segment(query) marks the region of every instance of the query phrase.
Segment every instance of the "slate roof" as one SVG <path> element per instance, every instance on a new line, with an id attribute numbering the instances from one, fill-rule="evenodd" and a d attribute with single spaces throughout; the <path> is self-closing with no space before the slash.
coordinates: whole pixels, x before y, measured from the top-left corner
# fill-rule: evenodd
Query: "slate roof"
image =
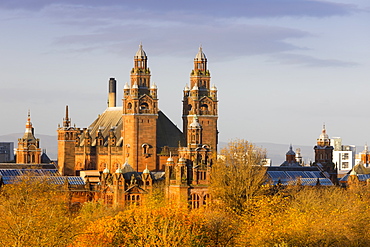
<path id="1" fill-rule="evenodd" d="M 81 177 L 75 176 L 68 177 L 64 176 L 31 176 L 30 179 L 33 180 L 40 180 L 40 181 L 44 180 L 53 184 L 60 185 L 66 184 L 65 183 L 67 179 L 69 185 L 85 185 L 84 181 Z M 5 177 L 1 177 L 3 184 L 12 184 L 18 182 L 22 180 L 22 177 L 18 176 L 3 176 Z"/>
<path id="2" fill-rule="evenodd" d="M 370 174 L 357 174 L 357 177 L 359 181 L 368 181 L 366 180 L 370 179 Z M 351 175 L 347 174 L 339 180 L 341 181 L 339 182 L 347 182 L 349 178 L 349 176 Z"/>
<path id="3" fill-rule="evenodd" d="M 173 122 L 161 111 L 159 111 L 158 114 L 157 135 L 157 147 L 162 147 L 166 146 L 171 147 L 179 147 L 179 141 L 182 146 L 183 146 L 185 142 L 185 140 L 183 134 Z"/>
<path id="4" fill-rule="evenodd" d="M 109 132 L 113 127 L 114 133 L 117 139 L 117 144 L 121 137 L 122 123 L 122 107 L 108 107 L 88 128 L 92 139 L 92 143 L 93 147 L 96 143 L 95 142 L 96 135 L 98 130 L 100 129 L 102 134 L 105 139 L 105 142 L 109 134 Z M 83 146 L 83 141 L 85 133 L 81 134 L 81 139 L 80 146 Z"/>
<path id="5" fill-rule="evenodd" d="M 122 130 L 122 107 L 108 107 L 89 127 L 89 132 L 92 139 L 92 145 L 95 146 L 96 142 L 95 137 L 96 139 L 97 132 L 100 128 L 102 134 L 106 141 L 110 131 L 113 127 L 113 131 L 117 139 L 117 146 L 122 146 L 121 132 Z M 165 146 L 174 147 L 178 147 L 180 142 L 183 146 L 184 140 L 183 133 L 179 129 L 162 111 L 158 111 L 157 130 L 157 147 L 160 148 Z M 85 133 L 82 133 L 80 141 L 80 146 L 82 146 Z"/>
<path id="6" fill-rule="evenodd" d="M 22 180 L 23 176 L 28 176 L 32 180 L 40 180 L 40 181 L 44 180 L 53 184 L 60 185 L 64 184 L 67 180 L 69 185 L 84 185 L 85 183 L 81 177 L 77 176 L 61 176 L 57 169 L 0 169 L 0 173 L 1 179 L 3 184 L 11 184 Z"/>
<path id="7" fill-rule="evenodd" d="M 319 170 L 318 167 L 283 167 L 268 167 L 267 173 L 268 179 L 273 185 L 277 185 L 279 183 L 282 185 L 296 185 L 298 184 L 306 186 L 314 186 L 318 184 L 325 186 L 330 186 L 334 185 L 329 178 L 328 174 Z"/>

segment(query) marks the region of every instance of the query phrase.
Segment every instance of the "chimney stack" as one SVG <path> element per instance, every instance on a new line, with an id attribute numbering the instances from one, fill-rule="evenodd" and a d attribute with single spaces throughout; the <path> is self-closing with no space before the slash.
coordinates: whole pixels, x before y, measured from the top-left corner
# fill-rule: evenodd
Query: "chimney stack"
<path id="1" fill-rule="evenodd" d="M 109 86 L 108 103 L 108 107 L 116 107 L 116 82 L 115 78 L 110 78 L 109 82 Z"/>

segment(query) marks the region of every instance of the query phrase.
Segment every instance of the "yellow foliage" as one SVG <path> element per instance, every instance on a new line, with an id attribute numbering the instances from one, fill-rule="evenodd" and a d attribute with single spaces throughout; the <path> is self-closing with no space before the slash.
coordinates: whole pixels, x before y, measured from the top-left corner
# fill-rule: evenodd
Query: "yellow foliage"
<path id="1" fill-rule="evenodd" d="M 68 209 L 67 198 L 67 194 L 60 191 L 57 187 L 46 182 L 47 181 L 35 180 L 26 176 L 18 183 L 2 187 L 0 197 L 0 246 L 67 246 L 71 241 L 74 236 L 76 227 L 78 222 L 70 213 Z"/>
<path id="2" fill-rule="evenodd" d="M 263 197 L 256 201 L 254 210 L 244 215 L 240 234 L 237 242 L 244 246 L 276 246 L 280 245 L 293 246 L 368 246 L 370 243 L 369 235 L 365 229 L 367 229 L 369 213 L 368 209 L 369 201 L 369 197 L 365 198 L 348 191 L 338 188 L 305 188 L 288 197 L 279 195 Z"/>
<path id="3" fill-rule="evenodd" d="M 204 230 L 205 220 L 198 210 L 190 211 L 187 209 L 172 205 L 158 207 L 150 207 L 142 206 L 132 207 L 124 211 L 120 212 L 114 217 L 105 217 L 93 222 L 87 227 L 86 232 L 80 235 L 73 246 L 167 246 L 202 246 L 206 239 Z"/>

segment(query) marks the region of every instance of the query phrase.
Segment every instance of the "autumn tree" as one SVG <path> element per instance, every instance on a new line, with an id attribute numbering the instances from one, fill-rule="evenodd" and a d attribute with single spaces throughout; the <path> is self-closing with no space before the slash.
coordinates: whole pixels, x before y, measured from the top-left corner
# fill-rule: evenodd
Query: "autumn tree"
<path id="1" fill-rule="evenodd" d="M 216 163 L 212 166 L 211 181 L 210 189 L 213 197 L 213 199 L 221 201 L 226 206 L 234 211 L 241 212 L 246 204 L 252 198 L 260 193 L 263 189 L 262 185 L 266 182 L 266 169 L 262 166 L 265 156 L 265 151 L 244 140 L 235 140 L 237 141 L 232 141 L 223 149 L 221 151 Z"/>
<path id="2" fill-rule="evenodd" d="M 370 214 L 368 209 L 370 201 L 369 188 L 361 188 L 364 189 L 355 193 L 353 191 L 335 187 L 304 187 L 289 196 L 283 196 L 279 194 L 263 196 L 254 201 L 254 204 L 251 210 L 253 214 L 244 214 L 241 218 L 240 231 L 236 241 L 240 246 L 370 246 L 370 234 L 366 231 Z"/>
<path id="3" fill-rule="evenodd" d="M 202 214 L 197 211 L 190 211 L 186 208 L 182 208 L 171 204 L 165 206 L 161 205 L 157 206 L 150 204 L 151 205 L 133 206 L 113 216 L 104 217 L 92 222 L 85 228 L 83 233 L 78 236 L 72 246 L 78 247 L 99 246 L 101 247 L 120 246 L 206 246 L 207 238 L 207 233 L 205 230 L 205 220 Z"/>
<path id="4" fill-rule="evenodd" d="M 67 200 L 67 195 L 61 191 L 58 187 L 44 180 L 40 177 L 36 179 L 31 176 L 26 176 L 19 179 L 20 181 L 5 185 L 1 188 L 0 195 L 0 246 L 67 246 L 72 240 L 76 233 L 76 225 L 77 223 L 69 211 Z"/>

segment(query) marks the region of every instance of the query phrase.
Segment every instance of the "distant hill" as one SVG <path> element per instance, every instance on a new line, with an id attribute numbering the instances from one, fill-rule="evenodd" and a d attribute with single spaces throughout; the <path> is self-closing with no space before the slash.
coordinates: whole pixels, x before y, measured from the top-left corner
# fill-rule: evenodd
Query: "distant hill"
<path id="1" fill-rule="evenodd" d="M 267 153 L 267 158 L 271 159 L 273 165 L 279 165 L 285 161 L 286 157 L 285 158 L 286 153 L 289 149 L 290 144 L 286 144 L 264 143 L 257 143 L 259 142 L 253 144 L 257 146 L 266 149 Z M 308 163 L 314 159 L 314 153 L 313 146 L 295 145 L 293 145 L 293 151 L 294 151 L 298 148 L 302 149 L 301 150 L 301 154 L 303 158 L 304 162 Z M 223 147 L 227 146 L 227 142 L 220 142 L 219 145 L 219 149 L 220 151 Z"/>
<path id="2" fill-rule="evenodd" d="M 267 150 L 267 157 L 271 159 L 274 165 L 278 165 L 282 163 L 285 159 L 285 155 L 289 148 L 289 144 L 260 143 L 254 143 L 256 146 L 261 147 Z M 58 151 L 57 148 L 57 136 L 46 135 L 40 134 L 36 134 L 36 138 L 40 138 L 40 145 L 42 149 L 46 149 L 46 153 L 52 160 L 56 160 Z M 305 162 L 308 163 L 313 159 L 313 146 L 309 146 L 296 145 L 292 147 L 295 152 L 296 147 L 301 149 L 301 153 Z M 14 134 L 0 135 L 0 142 L 14 142 L 14 147 L 17 148 L 18 138 L 22 137 L 24 133 L 12 133 Z M 227 145 L 227 142 L 219 142 L 219 150 L 220 150 Z"/>

